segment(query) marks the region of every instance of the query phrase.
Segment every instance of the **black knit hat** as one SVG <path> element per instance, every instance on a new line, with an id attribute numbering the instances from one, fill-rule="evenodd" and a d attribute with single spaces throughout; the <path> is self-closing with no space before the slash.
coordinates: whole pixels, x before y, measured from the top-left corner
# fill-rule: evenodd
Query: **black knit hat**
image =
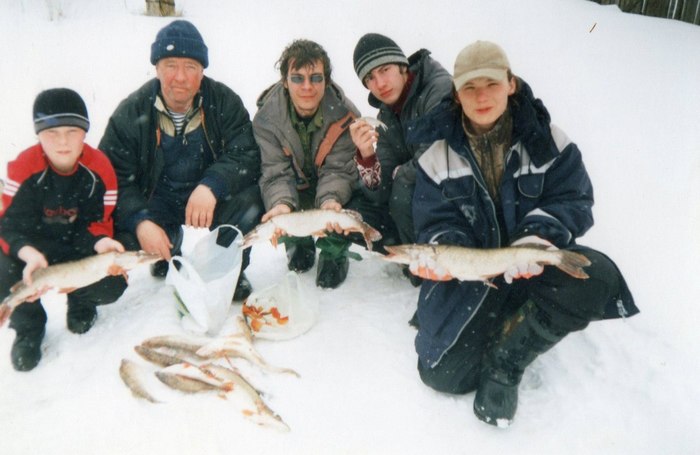
<path id="1" fill-rule="evenodd" d="M 203 40 L 202 36 L 193 24 L 185 20 L 175 20 L 163 28 L 159 31 L 154 42 L 151 47 L 151 56 L 150 61 L 154 66 L 161 58 L 172 57 L 181 57 L 194 59 L 201 63 L 205 69 L 208 65 L 208 49 Z"/>
<path id="2" fill-rule="evenodd" d="M 86 106 L 79 94 L 72 90 L 67 88 L 54 88 L 42 92 L 36 97 L 33 108 L 34 129 L 37 134 L 46 129 L 63 126 L 75 126 L 81 128 L 87 132 L 89 128 L 89 120 Z"/>
<path id="3" fill-rule="evenodd" d="M 368 33 L 361 37 L 355 48 L 353 58 L 354 68 L 360 80 L 364 83 L 365 76 L 372 70 L 378 66 L 390 63 L 395 63 L 408 65 L 408 60 L 403 52 L 394 41 L 384 35 L 373 33 Z"/>

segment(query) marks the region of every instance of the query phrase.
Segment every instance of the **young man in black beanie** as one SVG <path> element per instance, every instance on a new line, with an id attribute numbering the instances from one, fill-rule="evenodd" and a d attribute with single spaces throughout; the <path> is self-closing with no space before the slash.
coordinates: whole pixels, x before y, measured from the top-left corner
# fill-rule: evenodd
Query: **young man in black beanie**
<path id="1" fill-rule="evenodd" d="M 208 49 L 195 26 L 186 20 L 175 20 L 160 30 L 151 46 L 151 63 L 155 65 L 157 76 L 122 101 L 110 119 L 100 145 L 112 162 L 117 174 L 121 195 L 115 217 L 117 236 L 128 249 L 139 249 L 160 254 L 168 261 L 173 254 L 178 254 L 182 237 L 182 225 L 212 229 L 222 224 L 234 224 L 245 234 L 261 220 L 262 204 L 257 183 L 260 173 L 260 152 L 253 136 L 250 118 L 239 96 L 227 86 L 204 75 L 204 70 L 208 65 Z M 242 300 L 251 293 L 251 285 L 241 272 L 233 300 Z M 152 273 L 157 276 L 166 276 L 168 262 L 156 263 Z M 228 244 L 234 239 L 229 235 L 219 239 L 220 244 Z M 250 252 L 245 250 L 243 269 L 248 265 Z"/>
<path id="2" fill-rule="evenodd" d="M 40 142 L 21 153 L 16 159 L 8 164 L 7 183 L 3 191 L 0 215 L 0 301 L 9 295 L 11 286 L 20 280 L 30 283 L 33 271 L 57 263 L 80 259 L 98 253 L 113 251 L 124 252 L 122 244 L 112 239 L 113 231 L 112 214 L 117 198 L 117 180 L 113 169 L 105 154 L 84 143 L 89 124 L 86 106 L 80 96 L 72 90 L 64 88 L 42 91 L 35 100 L 33 112 L 35 131 Z M 36 295 L 31 301 L 18 306 L 11 315 L 10 326 L 17 332 L 11 353 L 12 364 L 17 371 L 32 370 L 41 360 L 41 343 L 44 336 L 47 316 Z M 74 333 L 85 333 L 91 328 L 97 317 L 96 305 L 115 302 L 126 289 L 126 281 L 122 276 L 105 278 L 94 284 L 69 293 L 67 299 L 67 328 Z"/>
<path id="3" fill-rule="evenodd" d="M 415 182 L 415 163 L 428 144 L 406 144 L 406 126 L 408 122 L 428 112 L 443 101 L 450 99 L 452 94 L 451 77 L 441 65 L 430 57 L 430 52 L 423 48 L 407 58 L 399 46 L 391 39 L 381 34 L 370 33 L 361 37 L 355 48 L 353 58 L 355 71 L 363 85 L 370 90 L 368 104 L 379 109 L 378 117 L 388 128 L 378 130 L 364 121 L 355 122 L 350 128 L 352 139 L 357 149 L 355 159 L 365 195 L 383 208 L 384 213 L 389 213 L 398 233 L 399 243 L 415 243 L 411 209 L 411 204 Z M 421 281 L 416 277 L 411 277 L 412 283 L 417 284 Z"/>

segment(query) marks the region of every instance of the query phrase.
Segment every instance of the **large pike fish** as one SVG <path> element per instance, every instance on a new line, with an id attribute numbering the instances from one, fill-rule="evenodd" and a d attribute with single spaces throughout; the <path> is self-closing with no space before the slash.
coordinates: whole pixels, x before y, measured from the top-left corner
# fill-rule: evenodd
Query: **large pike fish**
<path id="1" fill-rule="evenodd" d="M 415 262 L 432 263 L 436 265 L 433 270 L 426 271 L 434 281 L 447 281 L 453 279 L 457 279 L 461 281 L 481 281 L 490 285 L 489 279 L 502 274 L 518 264 L 524 263 L 555 266 L 564 272 L 576 278 L 583 279 L 589 278 L 582 268 L 591 264 L 588 258 L 578 253 L 564 250 L 550 250 L 529 245 L 491 249 L 470 248 L 452 245 L 409 244 L 384 247 L 390 253 L 383 258 L 388 261 L 407 265 Z"/>
<path id="2" fill-rule="evenodd" d="M 362 234 L 368 249 L 372 250 L 372 242 L 380 240 L 382 236 L 377 230 L 363 221 L 362 217 L 358 212 L 346 209 L 339 211 L 323 209 L 313 209 L 277 215 L 258 225 L 244 237 L 243 248 L 249 247 L 256 243 L 269 241 L 276 246 L 280 231 L 284 231 L 289 236 L 297 237 L 316 236 L 325 236 L 327 232 L 327 227 L 329 223 L 333 225 L 338 224 L 343 230 Z"/>
<path id="3" fill-rule="evenodd" d="M 0 327 L 4 324 L 16 307 L 38 293 L 53 289 L 63 292 L 69 292 L 93 284 L 110 275 L 122 275 L 126 278 L 127 272 L 140 265 L 153 263 L 161 259 L 160 255 L 147 253 L 143 251 L 134 252 L 130 251 L 125 253 L 109 252 L 95 255 L 79 260 L 62 263 L 36 270 L 32 275 L 32 284 L 28 286 L 22 281 L 17 282 L 10 290 L 10 294 L 3 301 L 0 305 Z"/>

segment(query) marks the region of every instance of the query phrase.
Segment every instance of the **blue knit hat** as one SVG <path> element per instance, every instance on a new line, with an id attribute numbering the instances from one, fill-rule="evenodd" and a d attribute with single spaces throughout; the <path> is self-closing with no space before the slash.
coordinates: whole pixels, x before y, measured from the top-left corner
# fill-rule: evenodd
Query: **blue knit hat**
<path id="1" fill-rule="evenodd" d="M 193 24 L 185 20 L 175 20 L 160 30 L 157 35 L 155 41 L 151 47 L 151 56 L 150 61 L 154 66 L 161 58 L 172 57 L 177 57 L 190 58 L 196 60 L 201 63 L 205 69 L 208 65 L 208 49 L 203 40 L 202 36 Z"/>

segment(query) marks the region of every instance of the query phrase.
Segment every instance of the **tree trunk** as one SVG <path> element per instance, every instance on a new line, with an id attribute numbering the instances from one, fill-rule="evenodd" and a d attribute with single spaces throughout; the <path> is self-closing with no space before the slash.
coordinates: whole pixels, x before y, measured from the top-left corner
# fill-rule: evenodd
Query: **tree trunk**
<path id="1" fill-rule="evenodd" d="M 175 0 L 146 0 L 146 8 L 147 6 L 146 14 L 150 16 L 175 16 Z"/>

